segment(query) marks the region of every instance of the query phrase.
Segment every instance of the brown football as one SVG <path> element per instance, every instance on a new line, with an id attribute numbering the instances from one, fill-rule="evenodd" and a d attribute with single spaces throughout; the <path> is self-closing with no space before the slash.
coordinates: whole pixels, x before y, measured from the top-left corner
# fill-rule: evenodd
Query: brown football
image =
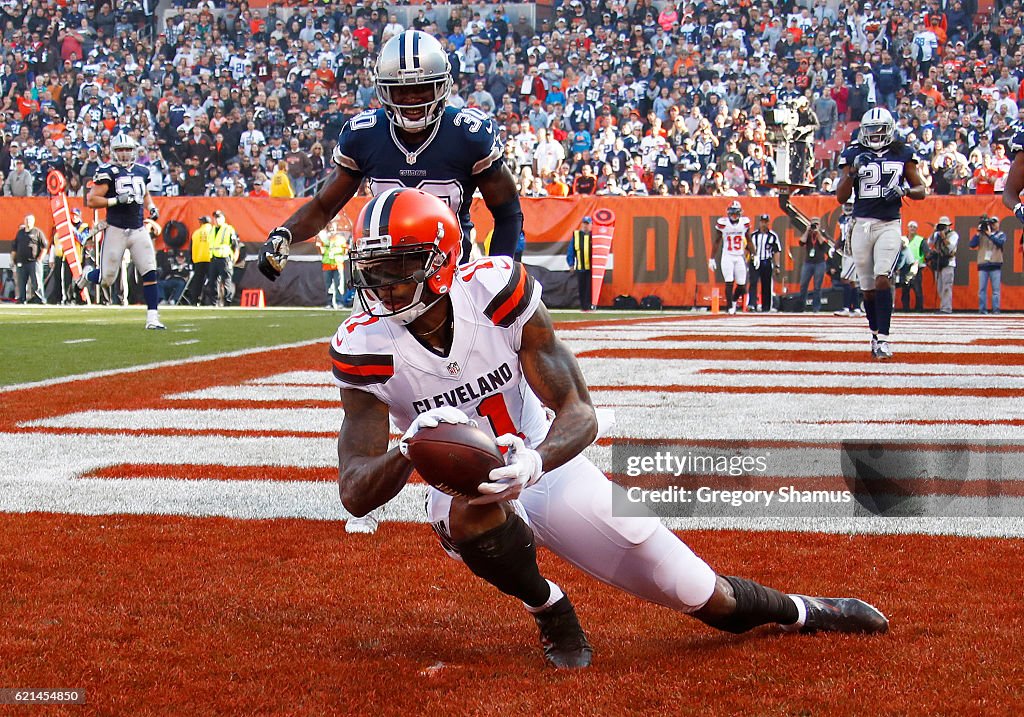
<path id="1" fill-rule="evenodd" d="M 490 436 L 472 424 L 454 424 L 441 422 L 435 428 L 423 428 L 416 432 L 408 442 L 408 457 L 417 471 L 427 483 L 450 495 L 470 498 L 480 496 L 476 486 L 487 480 L 490 471 L 505 464 L 501 452 Z"/>

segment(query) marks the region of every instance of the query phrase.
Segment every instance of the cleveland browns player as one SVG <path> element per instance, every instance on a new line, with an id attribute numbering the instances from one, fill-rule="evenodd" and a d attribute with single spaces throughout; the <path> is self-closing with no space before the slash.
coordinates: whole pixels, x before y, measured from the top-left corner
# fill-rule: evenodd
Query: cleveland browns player
<path id="1" fill-rule="evenodd" d="M 285 268 L 291 243 L 304 241 L 316 235 L 338 214 L 364 183 L 373 196 L 393 188 L 416 187 L 442 198 L 459 217 L 462 233 L 462 259 L 469 260 L 472 223 L 470 216 L 471 199 L 478 188 L 495 221 L 489 254 L 513 256 L 522 230 L 523 217 L 515 180 L 503 159 L 504 147 L 495 121 L 477 108 L 454 109 L 446 106 L 453 82 L 451 65 L 445 50 L 433 35 L 410 29 L 391 38 L 382 48 L 374 68 L 374 85 L 382 108 L 366 110 L 352 117 L 343 127 L 332 157 L 335 171 L 311 200 L 298 209 L 283 225 L 272 230 L 261 251 L 257 268 L 273 282 Z M 346 522 L 347 533 L 374 533 L 382 512 L 378 512 Z"/>
<path id="2" fill-rule="evenodd" d="M 750 220 L 742 215 L 742 207 L 738 201 L 733 201 L 728 208 L 726 217 L 719 218 L 715 226 L 715 236 L 709 268 L 713 274 L 717 267 L 717 263 L 714 257 L 718 254 L 719 247 L 722 246 L 721 269 L 726 285 L 726 296 L 729 314 L 736 314 L 740 296 L 746 295 L 747 267 L 747 254 L 750 249 L 748 235 L 750 227 Z"/>
<path id="3" fill-rule="evenodd" d="M 259 256 L 259 270 L 273 282 L 285 267 L 291 242 L 305 241 L 322 230 L 357 192 L 364 181 L 373 196 L 395 187 L 416 187 L 442 198 L 459 217 L 464 241 L 462 257 L 469 258 L 470 204 L 478 188 L 495 221 L 490 247 L 491 255 L 513 256 L 520 235 L 523 218 L 514 176 L 502 160 L 504 149 L 496 123 L 478 108 L 446 108 L 453 81 L 450 61 L 439 41 L 426 32 L 409 30 L 392 37 L 382 48 L 375 65 L 374 82 L 381 109 L 367 110 L 352 117 L 343 127 L 332 158 L 337 169 L 312 200 L 300 207 L 284 224 L 271 232 Z"/>
<path id="4" fill-rule="evenodd" d="M 588 667 L 593 651 L 562 588 L 541 576 L 535 555 L 541 545 L 598 579 L 647 600 L 689 614 L 718 629 L 739 633 L 773 622 L 794 631 L 886 632 L 889 623 L 881 612 L 859 599 L 791 596 L 743 578 L 718 575 L 657 519 L 620 517 L 612 512 L 612 484 L 582 452 L 596 439 L 597 421 L 586 383 L 573 355 L 554 333 L 550 316 L 541 301 L 541 288 L 517 262 L 497 256 L 457 267 L 461 239 L 459 221 L 444 202 L 417 189 L 391 189 L 370 200 L 357 218 L 349 267 L 362 309 L 341 324 L 328 349 L 345 412 L 338 443 L 340 497 L 347 512 L 363 516 L 399 494 L 413 468 L 405 453 L 406 442 L 423 427 L 474 421 L 507 449 L 506 466 L 495 469 L 479 487 L 482 498 L 455 498 L 429 487 L 426 510 L 444 549 L 476 575 L 521 601 L 537 622 L 546 661 L 558 668 Z M 397 446 L 389 450 L 389 420 L 404 432 Z"/>

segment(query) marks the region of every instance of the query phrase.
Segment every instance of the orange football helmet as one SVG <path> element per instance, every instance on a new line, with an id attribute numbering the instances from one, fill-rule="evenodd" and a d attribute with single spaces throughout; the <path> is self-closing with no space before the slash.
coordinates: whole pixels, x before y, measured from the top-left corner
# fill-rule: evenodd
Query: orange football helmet
<path id="1" fill-rule="evenodd" d="M 461 249 L 461 228 L 455 215 L 444 201 L 426 192 L 411 188 L 394 188 L 377 195 L 364 206 L 356 220 L 353 242 L 348 261 L 350 285 L 359 292 L 360 301 L 367 312 L 377 317 L 392 317 L 404 324 L 411 323 L 448 293 L 452 285 Z"/>

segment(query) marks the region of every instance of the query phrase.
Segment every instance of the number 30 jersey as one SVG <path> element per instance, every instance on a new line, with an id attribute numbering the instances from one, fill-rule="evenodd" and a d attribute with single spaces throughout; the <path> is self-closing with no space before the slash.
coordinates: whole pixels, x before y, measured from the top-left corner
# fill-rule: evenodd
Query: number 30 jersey
<path id="1" fill-rule="evenodd" d="M 903 182 L 903 178 L 906 162 L 917 163 L 917 158 L 912 149 L 900 143 L 896 143 L 881 151 L 875 151 L 854 142 L 840 156 L 838 166 L 841 171 L 848 166 L 856 166 L 857 158 L 862 155 L 867 156 L 867 163 L 858 170 L 854 180 L 854 188 L 855 196 L 853 216 L 860 218 L 870 218 L 888 221 L 900 219 L 902 199 L 887 200 L 882 197 L 886 189 L 899 187 Z"/>
<path id="2" fill-rule="evenodd" d="M 480 175 L 499 165 L 504 150 L 495 124 L 486 114 L 475 108 L 454 109 L 449 107 L 430 130 L 426 141 L 418 147 L 406 147 L 389 121 L 383 109 L 365 111 L 351 118 L 343 127 L 333 155 L 333 162 L 356 176 L 366 177 L 370 191 L 375 196 L 389 189 L 400 187 L 416 188 L 442 198 L 458 216 L 465 240 L 473 226 L 470 217 L 470 206 Z"/>
<path id="3" fill-rule="evenodd" d="M 106 220 L 109 225 L 126 229 L 140 229 L 143 225 L 143 214 L 144 200 L 149 180 L 149 170 L 142 165 L 134 164 L 128 168 L 115 164 L 101 166 L 96 172 L 93 178 L 95 184 L 107 186 L 106 197 L 131 197 L 134 201 L 130 203 L 120 203 L 106 209 Z"/>
<path id="4" fill-rule="evenodd" d="M 453 304 L 454 324 L 452 347 L 444 357 L 423 346 L 404 325 L 390 319 L 374 317 L 366 313 L 354 314 L 340 326 L 329 347 L 334 382 L 341 387 L 369 392 L 388 406 L 393 423 L 404 432 L 418 414 L 443 406 L 455 406 L 475 420 L 481 429 L 495 437 L 507 433 L 520 433 L 529 447 L 536 447 L 546 434 L 548 425 L 542 404 L 524 379 L 518 355 L 523 328 L 541 304 L 541 288 L 521 265 L 506 257 L 490 257 L 459 267 L 449 295 Z"/>

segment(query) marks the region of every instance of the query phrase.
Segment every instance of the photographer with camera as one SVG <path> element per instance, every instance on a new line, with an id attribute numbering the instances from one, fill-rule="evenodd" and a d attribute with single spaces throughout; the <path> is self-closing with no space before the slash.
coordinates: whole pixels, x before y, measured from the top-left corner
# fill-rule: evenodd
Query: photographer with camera
<path id="1" fill-rule="evenodd" d="M 950 219 L 946 216 L 941 216 L 935 226 L 935 230 L 928 241 L 928 251 L 927 264 L 934 273 L 940 302 L 939 312 L 943 314 L 951 314 L 954 274 L 959 237 L 958 233 L 952 230 Z"/>
<path id="2" fill-rule="evenodd" d="M 809 284 L 813 276 L 814 285 L 812 301 L 812 308 L 815 313 L 820 312 L 822 288 L 830 246 L 821 231 L 819 218 L 815 217 L 810 220 L 809 226 L 799 242 L 805 249 L 804 261 L 801 269 L 800 290 L 800 303 L 801 311 L 806 310 L 806 302 Z"/>
<path id="3" fill-rule="evenodd" d="M 1001 274 L 1003 259 L 1003 248 L 1006 241 L 1005 233 L 997 229 L 998 220 L 993 217 L 983 217 L 978 226 L 978 232 L 970 239 L 969 248 L 978 250 L 979 310 L 980 314 L 988 314 L 986 309 L 988 288 L 991 284 L 991 313 L 996 314 L 1000 313 L 1000 300 Z"/>

